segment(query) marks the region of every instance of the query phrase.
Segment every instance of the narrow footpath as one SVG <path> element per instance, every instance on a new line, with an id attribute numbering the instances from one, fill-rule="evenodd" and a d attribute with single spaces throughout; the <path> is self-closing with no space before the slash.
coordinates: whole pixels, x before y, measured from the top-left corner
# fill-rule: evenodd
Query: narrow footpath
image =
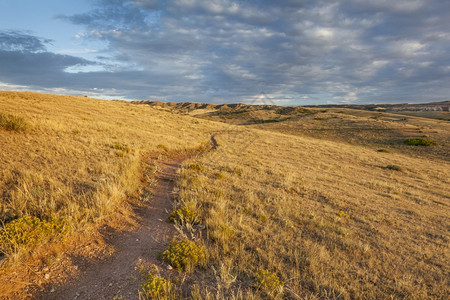
<path id="1" fill-rule="evenodd" d="M 140 280 L 139 265 L 143 263 L 147 265 L 153 264 L 163 267 L 162 262 L 157 258 L 158 254 L 165 250 L 177 232 L 173 225 L 167 222 L 167 217 L 173 206 L 176 171 L 183 160 L 182 158 L 174 158 L 160 164 L 161 170 L 157 176 L 157 182 L 152 188 L 153 194 L 149 203 L 137 209 L 136 214 L 140 218 L 138 227 L 134 231 L 118 233 L 106 230 L 105 238 L 116 250 L 113 255 L 97 263 L 80 267 L 81 275 L 63 286 L 51 287 L 35 295 L 33 299 L 53 299 L 57 300 L 66 299 L 123 299 L 139 299 L 138 289 Z"/>

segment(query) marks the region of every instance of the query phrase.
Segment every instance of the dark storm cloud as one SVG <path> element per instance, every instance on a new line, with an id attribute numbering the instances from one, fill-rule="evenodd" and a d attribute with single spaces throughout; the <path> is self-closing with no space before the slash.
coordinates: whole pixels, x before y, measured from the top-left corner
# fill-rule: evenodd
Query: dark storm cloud
<path id="1" fill-rule="evenodd" d="M 275 1 L 175 0 L 171 1 L 143 0 L 100 0 L 90 13 L 59 17 L 87 29 L 82 36 L 88 40 L 101 40 L 108 43 L 110 55 L 118 67 L 104 69 L 112 72 L 89 72 L 64 75 L 68 82 L 61 82 L 61 86 L 73 89 L 75 85 L 85 89 L 91 87 L 93 78 L 97 88 L 106 89 L 114 87 L 129 98 L 160 97 L 167 100 L 190 100 L 220 102 L 234 102 L 249 99 L 263 91 L 270 96 L 282 98 L 286 96 L 295 100 L 290 104 L 303 104 L 311 100 L 339 102 L 402 102 L 448 100 L 450 69 L 449 55 L 450 49 L 450 13 L 446 1 L 405 0 L 393 1 L 374 1 L 352 0 L 336 2 L 328 1 L 297 1 L 293 0 Z M 84 64 L 71 57 L 58 57 L 50 64 L 60 71 L 70 65 Z M 43 40 L 25 39 L 22 54 L 31 55 L 33 47 L 42 51 Z M 28 75 L 29 84 L 33 81 L 33 75 Z"/>

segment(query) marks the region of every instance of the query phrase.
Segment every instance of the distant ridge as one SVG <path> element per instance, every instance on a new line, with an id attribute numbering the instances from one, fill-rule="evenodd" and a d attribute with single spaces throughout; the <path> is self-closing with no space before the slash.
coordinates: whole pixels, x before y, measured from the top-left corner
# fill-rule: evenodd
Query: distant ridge
<path id="1" fill-rule="evenodd" d="M 398 111 L 449 111 L 450 105 L 450 101 L 443 101 L 441 102 L 435 102 L 415 104 L 411 103 L 393 104 L 368 104 L 364 105 L 344 104 L 319 105 L 310 105 L 306 107 L 309 107 L 339 108 L 338 107 L 355 109 L 366 110 L 375 110 Z"/>
<path id="2" fill-rule="evenodd" d="M 173 102 L 151 101 L 146 100 L 142 101 L 133 101 L 134 104 L 142 104 L 177 110 L 179 111 L 188 112 L 201 109 L 210 110 L 216 110 L 221 112 L 242 111 L 249 111 L 267 109 L 267 110 L 278 109 L 292 109 L 302 107 L 331 108 L 349 108 L 353 109 L 377 111 L 377 110 L 396 111 L 450 111 L 450 101 L 435 102 L 416 104 L 409 103 L 397 104 L 367 104 L 363 105 L 351 104 L 340 104 L 318 105 L 292 106 L 262 105 L 254 105 L 238 103 L 232 104 L 210 104 L 206 103 L 184 102 L 179 103 Z"/>
<path id="3" fill-rule="evenodd" d="M 229 104 L 209 104 L 205 103 L 185 102 L 178 103 L 174 102 L 150 101 L 145 100 L 143 101 L 134 101 L 131 103 L 138 104 L 143 104 L 165 108 L 169 108 L 178 110 L 183 111 L 190 111 L 200 109 L 206 109 L 223 111 L 240 110 L 248 111 L 249 110 L 271 109 L 280 107 L 282 106 L 268 105 L 252 105 L 239 103 Z"/>

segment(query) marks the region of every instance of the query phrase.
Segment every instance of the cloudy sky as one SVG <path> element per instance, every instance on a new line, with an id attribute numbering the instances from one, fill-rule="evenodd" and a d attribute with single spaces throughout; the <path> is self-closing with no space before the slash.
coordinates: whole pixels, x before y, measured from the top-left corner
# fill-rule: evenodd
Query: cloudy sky
<path id="1" fill-rule="evenodd" d="M 350 0 L 346 1 L 260 0 L 227 1 L 223 0 L 40 0 L 0 0 L 0 90 L 31 90 L 52 93 L 82 95 L 112 99 L 146 99 L 168 101 L 189 101 L 219 103 L 252 102 L 263 92 L 273 103 L 284 105 L 339 103 L 379 103 L 424 102 L 450 100 L 450 5 L 448 0 Z"/>

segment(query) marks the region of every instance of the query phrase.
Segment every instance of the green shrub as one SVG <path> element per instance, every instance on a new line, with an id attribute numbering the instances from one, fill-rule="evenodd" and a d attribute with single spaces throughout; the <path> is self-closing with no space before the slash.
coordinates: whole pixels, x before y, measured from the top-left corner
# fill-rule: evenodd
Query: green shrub
<path id="1" fill-rule="evenodd" d="M 173 211 L 168 217 L 169 221 L 178 223 L 183 224 L 189 223 L 193 225 L 199 224 L 201 222 L 201 218 L 196 210 L 193 209 L 186 206 L 184 206 L 180 208 Z"/>
<path id="2" fill-rule="evenodd" d="M 16 252 L 22 248 L 30 249 L 37 245 L 39 242 L 54 239 L 63 239 L 66 234 L 70 231 L 67 220 L 63 219 L 53 218 L 48 221 L 40 219 L 36 217 L 26 216 L 14 220 L 8 223 L 2 228 L 0 230 L 0 252 L 4 254 L 11 254 Z"/>
<path id="3" fill-rule="evenodd" d="M 24 131 L 29 127 L 29 123 L 23 118 L 22 117 L 9 114 L 0 113 L 0 127 L 6 130 L 19 132 L 20 131 Z"/>
<path id="4" fill-rule="evenodd" d="M 434 141 L 429 139 L 421 138 L 410 138 L 408 139 L 407 139 L 403 142 L 407 145 L 418 146 L 429 146 L 436 145 L 438 144 Z"/>
<path id="5" fill-rule="evenodd" d="M 205 260 L 205 254 L 202 248 L 194 242 L 188 240 L 178 241 L 179 242 L 173 241 L 169 246 L 163 253 L 163 259 L 173 267 L 177 269 L 186 271 L 190 272 L 200 263 Z"/>
<path id="6" fill-rule="evenodd" d="M 140 286 L 141 289 L 144 295 L 147 299 L 169 299 L 173 287 L 172 283 L 168 280 L 155 274 L 152 270 L 146 274 L 143 274 L 145 280 Z"/>
<path id="7" fill-rule="evenodd" d="M 276 274 L 271 272 L 267 270 L 259 270 L 257 274 L 255 276 L 255 282 L 254 286 L 261 289 L 267 293 L 269 295 L 273 296 L 282 293 L 284 285 L 284 281 L 283 283 Z"/>

